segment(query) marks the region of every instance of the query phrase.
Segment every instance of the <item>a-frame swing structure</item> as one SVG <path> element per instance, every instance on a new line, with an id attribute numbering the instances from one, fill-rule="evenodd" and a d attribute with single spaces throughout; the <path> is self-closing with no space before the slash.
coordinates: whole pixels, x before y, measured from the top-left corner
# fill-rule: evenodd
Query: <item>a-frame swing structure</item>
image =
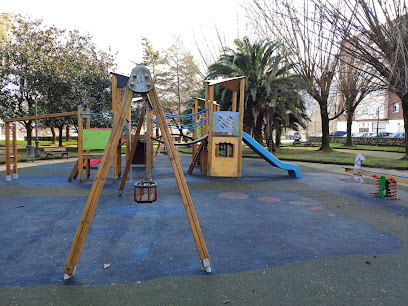
<path id="1" fill-rule="evenodd" d="M 179 161 L 177 157 L 177 153 L 167 126 L 163 110 L 159 102 L 158 96 L 151 78 L 150 72 L 145 66 L 136 66 L 132 71 L 122 99 L 118 113 L 114 118 L 112 131 L 89 195 L 79 224 L 64 269 L 64 279 L 70 279 L 74 274 L 95 211 L 116 149 L 116 145 L 120 139 L 131 104 L 133 96 L 136 93 L 141 95 L 145 101 L 149 102 L 156 115 L 157 121 L 165 143 L 170 161 L 190 226 L 199 256 L 203 267 L 207 272 L 211 272 L 211 262 L 201 230 L 195 211 L 186 181 Z M 141 125 L 143 118 L 141 118 L 139 122 L 135 138 L 139 137 Z"/>

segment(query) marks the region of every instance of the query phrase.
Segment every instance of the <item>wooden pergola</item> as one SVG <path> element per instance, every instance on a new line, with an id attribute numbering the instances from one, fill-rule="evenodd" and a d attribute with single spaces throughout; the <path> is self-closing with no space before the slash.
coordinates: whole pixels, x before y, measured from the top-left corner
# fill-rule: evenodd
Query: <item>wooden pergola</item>
<path id="1" fill-rule="evenodd" d="M 78 113 L 75 111 L 71 112 L 57 113 L 50 114 L 31 116 L 11 118 L 4 118 L 5 126 L 5 142 L 6 148 L 5 152 L 6 156 L 6 181 L 11 181 L 12 178 L 11 173 L 11 161 L 10 138 L 10 124 L 16 122 L 30 120 L 36 120 L 40 119 L 60 117 L 70 116 L 74 116 Z M 13 163 L 14 163 L 13 168 L 13 178 L 16 179 L 18 178 L 17 168 L 17 155 L 16 128 L 14 125 L 13 130 L 13 156 L 14 154 Z"/>

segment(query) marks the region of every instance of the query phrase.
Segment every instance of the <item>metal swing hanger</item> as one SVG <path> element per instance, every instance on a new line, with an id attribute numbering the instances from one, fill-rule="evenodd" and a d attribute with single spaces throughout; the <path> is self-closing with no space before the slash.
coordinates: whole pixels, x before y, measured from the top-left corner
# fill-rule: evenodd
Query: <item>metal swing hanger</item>
<path id="1" fill-rule="evenodd" d="M 146 122 L 144 147 L 145 157 L 144 159 L 145 163 L 144 179 L 140 182 L 134 184 L 134 201 L 138 203 L 151 203 L 157 201 L 157 183 L 152 181 L 152 155 L 153 151 L 151 133 L 152 135 L 152 123 L 151 118 L 152 110 L 150 104 L 147 102 L 145 102 L 145 122 Z"/>

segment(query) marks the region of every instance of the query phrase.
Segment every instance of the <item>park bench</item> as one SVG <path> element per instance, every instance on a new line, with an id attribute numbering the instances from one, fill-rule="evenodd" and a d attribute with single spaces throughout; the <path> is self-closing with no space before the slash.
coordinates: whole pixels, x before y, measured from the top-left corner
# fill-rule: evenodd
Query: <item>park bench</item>
<path id="1" fill-rule="evenodd" d="M 46 153 L 46 158 L 50 155 L 51 155 L 53 160 L 54 158 L 54 154 L 61 154 L 61 159 L 65 154 L 67 159 L 68 159 L 68 152 L 67 152 L 65 147 L 54 147 L 52 148 L 44 148 L 44 152 Z"/>
<path id="2" fill-rule="evenodd" d="M 389 199 L 398 199 L 398 191 L 397 182 L 408 184 L 408 177 L 400 175 L 385 173 L 376 171 L 348 168 L 344 168 L 346 172 L 361 176 L 370 176 L 374 181 L 374 190 L 372 194 Z"/>
<path id="3" fill-rule="evenodd" d="M 303 141 L 299 139 L 295 139 L 292 144 L 292 146 L 300 145 L 303 144 L 305 146 L 315 146 L 307 140 L 305 141 Z"/>

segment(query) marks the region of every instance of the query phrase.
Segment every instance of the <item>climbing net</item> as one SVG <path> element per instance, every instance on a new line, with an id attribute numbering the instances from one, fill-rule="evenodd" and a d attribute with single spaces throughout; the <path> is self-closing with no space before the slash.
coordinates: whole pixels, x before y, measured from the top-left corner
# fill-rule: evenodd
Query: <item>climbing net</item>
<path id="1" fill-rule="evenodd" d="M 208 111 L 208 108 L 205 109 L 199 112 L 190 114 L 179 115 L 168 113 L 164 113 L 165 117 L 165 118 L 172 119 L 181 119 L 179 118 L 193 122 L 190 124 L 184 124 L 172 122 L 167 124 L 168 128 L 182 129 L 186 128 L 187 129 L 191 131 L 192 131 L 199 126 L 206 124 L 208 122 L 208 118 L 202 119 L 203 120 L 194 121 L 193 117 L 196 116 L 200 115 Z M 158 124 L 157 119 L 153 118 L 150 119 L 157 125 L 153 128 L 157 128 Z M 132 125 L 137 125 L 136 123 L 132 123 Z"/>
<path id="2" fill-rule="evenodd" d="M 193 116 L 198 116 L 205 113 L 210 108 L 207 108 L 203 110 L 195 113 L 179 115 L 168 113 L 164 113 L 165 117 L 165 118 L 172 119 L 182 119 L 193 122 L 190 124 L 184 124 L 172 122 L 167 124 L 168 127 L 178 129 L 183 129 L 185 128 L 191 131 L 192 131 L 199 126 L 206 124 L 208 122 L 208 118 L 206 118 L 202 120 L 194 121 Z M 157 120 L 152 118 L 152 120 L 157 126 Z"/>

